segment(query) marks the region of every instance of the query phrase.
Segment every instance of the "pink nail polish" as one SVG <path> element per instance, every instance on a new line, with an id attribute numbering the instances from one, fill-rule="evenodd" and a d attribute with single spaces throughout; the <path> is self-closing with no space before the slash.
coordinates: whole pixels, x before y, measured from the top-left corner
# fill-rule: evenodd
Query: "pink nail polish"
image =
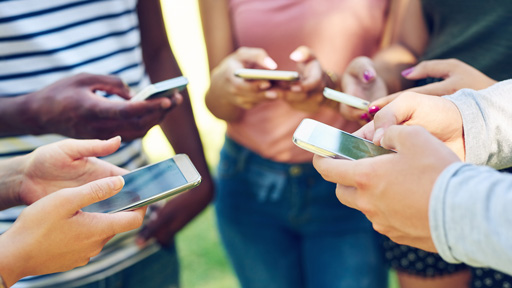
<path id="1" fill-rule="evenodd" d="M 360 117 L 361 120 L 367 120 L 368 121 L 370 119 L 367 113 L 363 113 Z"/>
<path id="2" fill-rule="evenodd" d="M 414 69 L 414 67 L 410 67 L 410 68 L 403 70 L 401 73 L 402 76 L 405 77 L 412 73 Z"/>
<path id="3" fill-rule="evenodd" d="M 363 74 L 363 77 L 366 82 L 368 82 L 374 78 L 375 76 L 373 72 L 369 70 L 365 70 Z"/>
<path id="4" fill-rule="evenodd" d="M 369 112 L 370 114 L 374 114 L 378 112 L 380 109 L 378 106 L 373 106 L 369 108 Z"/>

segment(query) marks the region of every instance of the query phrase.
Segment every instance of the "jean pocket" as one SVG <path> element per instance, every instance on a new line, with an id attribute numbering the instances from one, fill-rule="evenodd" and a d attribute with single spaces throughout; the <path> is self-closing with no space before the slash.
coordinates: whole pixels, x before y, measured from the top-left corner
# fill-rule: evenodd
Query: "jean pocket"
<path id="1" fill-rule="evenodd" d="M 247 174 L 249 186 L 248 188 L 254 196 L 258 202 L 275 202 L 281 199 L 284 192 L 286 181 L 286 172 L 278 171 L 255 165 L 253 165 L 247 170 Z"/>

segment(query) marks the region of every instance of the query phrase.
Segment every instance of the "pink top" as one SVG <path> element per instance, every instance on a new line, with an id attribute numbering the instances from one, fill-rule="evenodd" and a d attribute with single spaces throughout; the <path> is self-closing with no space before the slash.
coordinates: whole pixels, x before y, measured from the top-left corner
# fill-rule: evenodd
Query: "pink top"
<path id="1" fill-rule="evenodd" d="M 230 7 L 235 41 L 238 46 L 263 48 L 277 62 L 279 70 L 296 70 L 296 64 L 289 59 L 289 54 L 299 46 L 304 45 L 312 49 L 325 70 L 334 72 L 340 75 L 348 64 L 354 57 L 362 55 L 370 56 L 378 49 L 384 28 L 385 17 L 388 6 L 388 0 L 230 0 Z M 353 133 L 358 127 L 357 123 L 344 120 L 335 110 L 326 107 L 314 114 L 310 114 L 295 110 L 282 100 L 263 103 L 247 111 L 240 122 L 228 124 L 227 133 L 229 137 L 265 158 L 279 162 L 300 163 L 311 161 L 313 154 L 296 147 L 292 140 L 293 133 L 303 118 L 311 118 Z"/>

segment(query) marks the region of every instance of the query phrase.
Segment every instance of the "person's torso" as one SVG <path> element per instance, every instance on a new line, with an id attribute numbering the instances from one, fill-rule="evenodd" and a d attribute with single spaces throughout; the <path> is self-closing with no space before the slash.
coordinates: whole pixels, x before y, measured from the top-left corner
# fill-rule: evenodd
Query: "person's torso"
<path id="1" fill-rule="evenodd" d="M 509 35 L 512 35 L 512 2 L 505 0 L 472 1 L 454 0 L 449 1 L 435 0 L 422 0 L 422 7 L 429 34 L 429 43 L 421 60 L 456 58 L 474 67 L 490 77 L 498 81 L 512 78 L 512 39 Z"/>
<path id="2" fill-rule="evenodd" d="M 121 77 L 130 87 L 136 90 L 149 84 L 145 71 L 141 54 L 140 39 L 136 6 L 137 0 L 95 1 L 80 1 L 58 0 L 47 1 L 29 0 L 25 1 L 9 1 L 0 3 L 0 97 L 14 97 L 36 91 L 65 77 L 83 72 L 114 75 Z M 26 135 L 0 138 L 0 159 L 28 153 L 40 146 L 66 138 L 59 135 L 48 134 L 40 136 Z M 119 151 L 105 158 L 108 161 L 128 169 L 136 168 L 146 161 L 141 152 L 141 141 L 137 140 L 123 144 Z M 119 97 L 110 96 L 110 100 L 117 101 Z"/>
<path id="3" fill-rule="evenodd" d="M 231 0 L 230 5 L 234 39 L 237 47 L 261 47 L 277 62 L 279 70 L 297 70 L 296 64 L 289 59 L 291 52 L 301 45 L 309 46 L 318 58 L 324 70 L 342 74 L 346 66 L 354 57 L 364 55 L 369 56 L 378 49 L 383 31 L 388 4 L 387 0 L 257 0 Z M 266 158 L 281 162 L 297 163 L 310 161 L 313 155 L 293 145 L 292 134 L 302 119 L 306 117 L 315 119 L 348 131 L 353 131 L 359 127 L 355 122 L 347 122 L 332 108 L 323 108 L 313 115 L 292 109 L 286 102 L 280 100 L 263 103 L 247 111 L 240 122 L 228 124 L 228 135 L 239 143 Z"/>

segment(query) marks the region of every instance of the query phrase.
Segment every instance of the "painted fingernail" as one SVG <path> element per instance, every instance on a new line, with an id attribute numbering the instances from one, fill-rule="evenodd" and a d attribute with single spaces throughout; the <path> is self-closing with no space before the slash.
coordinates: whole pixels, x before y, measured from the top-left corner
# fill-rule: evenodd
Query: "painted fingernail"
<path id="1" fill-rule="evenodd" d="M 410 68 L 403 70 L 401 73 L 402 76 L 405 77 L 412 73 L 414 69 L 414 67 L 410 67 Z"/>
<path id="2" fill-rule="evenodd" d="M 277 98 L 277 92 L 275 91 L 266 91 L 264 95 L 265 95 L 265 97 L 269 99 L 273 99 Z"/>
<path id="3" fill-rule="evenodd" d="M 363 120 L 370 120 L 370 119 L 367 113 L 363 113 L 362 115 L 361 113 L 360 119 Z"/>
<path id="4" fill-rule="evenodd" d="M 365 70 L 363 74 L 363 77 L 366 82 L 368 82 L 374 78 L 375 76 L 373 72 L 369 70 Z"/>
<path id="5" fill-rule="evenodd" d="M 265 57 L 264 62 L 265 66 L 270 69 L 276 69 L 277 67 L 277 63 L 269 57 Z"/>
<path id="6" fill-rule="evenodd" d="M 373 106 L 369 108 L 369 112 L 370 114 L 374 114 L 378 112 L 380 109 L 378 106 Z"/>

